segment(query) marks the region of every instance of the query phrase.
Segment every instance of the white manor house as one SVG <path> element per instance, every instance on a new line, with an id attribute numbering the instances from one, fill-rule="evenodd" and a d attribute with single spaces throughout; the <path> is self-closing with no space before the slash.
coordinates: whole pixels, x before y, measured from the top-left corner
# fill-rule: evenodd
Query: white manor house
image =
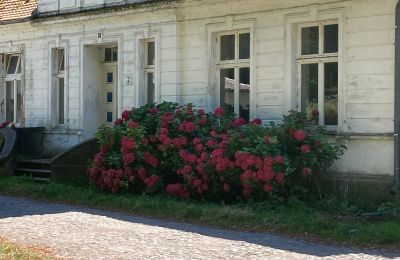
<path id="1" fill-rule="evenodd" d="M 326 126 L 335 137 L 349 136 L 348 149 L 343 158 L 332 167 L 332 171 L 340 174 L 368 176 L 377 180 L 399 179 L 398 141 L 400 106 L 399 52 L 396 47 L 396 21 L 400 20 L 400 12 L 396 8 L 399 0 L 78 0 L 2 0 L 0 4 L 0 76 L 1 120 L 13 121 L 20 127 L 45 127 L 45 146 L 49 153 L 56 153 L 92 137 L 100 124 L 111 124 L 123 110 L 153 102 L 171 101 L 181 103 L 193 103 L 197 107 L 209 110 L 224 104 L 230 104 L 237 113 L 246 118 L 261 118 L 264 122 L 279 121 L 290 110 L 309 112 L 316 108 L 319 112 L 319 124 Z"/>

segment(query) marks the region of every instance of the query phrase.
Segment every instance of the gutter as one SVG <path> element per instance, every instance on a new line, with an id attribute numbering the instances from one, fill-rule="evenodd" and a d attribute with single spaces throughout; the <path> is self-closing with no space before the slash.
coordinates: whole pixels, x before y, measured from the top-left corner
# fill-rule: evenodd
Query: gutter
<path id="1" fill-rule="evenodd" d="M 99 4 L 85 7 L 77 7 L 68 9 L 60 10 L 58 7 L 58 10 L 45 12 L 40 12 L 36 9 L 32 14 L 32 19 L 47 18 L 70 15 L 76 14 L 98 12 L 107 12 L 111 10 L 119 10 L 135 8 L 139 6 L 150 6 L 153 4 L 163 4 L 173 3 L 177 0 L 123 0 L 118 2 L 110 3 Z"/>
<path id="2" fill-rule="evenodd" d="M 395 188 L 394 192 L 399 194 L 400 190 L 400 136 L 399 138 L 400 130 L 400 1 L 396 8 L 396 19 L 395 42 L 395 86 L 394 121 L 394 157 L 395 155 L 394 162 L 394 168 Z"/>

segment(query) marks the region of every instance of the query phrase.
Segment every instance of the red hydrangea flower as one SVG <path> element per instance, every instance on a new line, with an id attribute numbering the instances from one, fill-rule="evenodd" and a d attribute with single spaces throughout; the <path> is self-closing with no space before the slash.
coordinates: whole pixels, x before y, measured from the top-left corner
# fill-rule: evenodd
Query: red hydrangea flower
<path id="1" fill-rule="evenodd" d="M 202 109 L 200 109 L 197 111 L 199 115 L 204 115 L 205 113 L 206 112 Z"/>
<path id="2" fill-rule="evenodd" d="M 124 121 L 120 118 L 118 118 L 114 123 L 114 125 L 121 125 L 123 122 Z"/>
<path id="3" fill-rule="evenodd" d="M 293 134 L 293 138 L 294 136 L 295 140 L 299 141 L 303 141 L 305 139 L 306 135 L 307 134 L 303 131 L 305 130 L 300 129 L 296 130 Z"/>
<path id="4" fill-rule="evenodd" d="M 127 150 L 129 150 L 135 148 L 136 144 L 135 145 L 135 140 L 131 138 L 124 136 L 126 137 L 122 137 L 121 142 L 121 147 Z"/>
<path id="5" fill-rule="evenodd" d="M 127 166 L 131 164 L 135 161 L 135 157 L 136 158 L 134 153 L 128 153 L 124 155 L 123 154 L 123 158 L 124 166 Z"/>
<path id="6" fill-rule="evenodd" d="M 148 189 L 152 189 L 157 183 L 159 178 L 158 175 L 153 174 L 153 175 L 149 177 L 144 180 L 144 183 L 147 185 Z"/>
<path id="7" fill-rule="evenodd" d="M 281 173 L 279 173 L 276 175 L 275 176 L 275 181 L 279 184 L 283 185 L 285 182 L 285 178 L 283 174 L 284 173 L 279 172 Z"/>
<path id="8" fill-rule="evenodd" d="M 198 153 L 202 153 L 204 149 L 204 146 L 201 144 L 197 144 L 195 148 Z"/>
<path id="9" fill-rule="evenodd" d="M 157 114 L 159 111 L 159 109 L 155 107 L 153 108 L 152 108 L 148 111 L 152 114 Z"/>
<path id="10" fill-rule="evenodd" d="M 229 192 L 230 190 L 230 185 L 228 183 L 224 183 L 223 188 L 224 192 Z"/>
<path id="11" fill-rule="evenodd" d="M 263 191 L 267 193 L 268 193 L 272 192 L 273 188 L 271 184 L 267 183 L 263 186 Z"/>
<path id="12" fill-rule="evenodd" d="M 313 109 L 311 112 L 312 116 L 314 117 L 318 117 L 319 115 L 319 111 L 317 109 Z"/>
<path id="13" fill-rule="evenodd" d="M 146 152 L 143 153 L 143 157 L 144 161 L 151 165 L 151 166 L 156 167 L 158 166 L 158 161 L 156 157 L 150 153 L 146 151 Z"/>
<path id="14" fill-rule="evenodd" d="M 283 164 L 284 160 L 284 157 L 281 155 L 279 155 L 275 157 L 275 161 L 280 164 Z"/>
<path id="15" fill-rule="evenodd" d="M 197 188 L 201 186 L 203 182 L 202 181 L 201 179 L 194 179 L 192 183 L 193 183 L 193 186 L 197 187 Z"/>
<path id="16" fill-rule="evenodd" d="M 199 125 L 201 126 L 205 126 L 207 123 L 207 118 L 206 117 L 202 117 L 199 121 Z"/>
<path id="17" fill-rule="evenodd" d="M 121 115 L 121 119 L 124 121 L 128 121 L 131 114 L 131 112 L 127 110 L 124 110 Z"/>
<path id="18" fill-rule="evenodd" d="M 139 124 L 133 121 L 129 121 L 127 125 L 128 128 L 130 128 L 134 129 L 138 127 L 139 125 Z"/>
<path id="19" fill-rule="evenodd" d="M 223 115 L 224 111 L 224 109 L 220 107 L 218 107 L 214 110 L 214 114 L 218 117 L 221 117 Z"/>
<path id="20" fill-rule="evenodd" d="M 147 172 L 145 168 L 141 167 L 138 171 L 138 175 L 141 180 L 145 180 L 147 177 Z"/>
<path id="21" fill-rule="evenodd" d="M 302 175 L 303 177 L 307 177 L 307 176 L 311 175 L 312 171 L 310 168 L 303 168 L 302 171 Z"/>
<path id="22" fill-rule="evenodd" d="M 301 151 L 304 155 L 305 154 L 310 152 L 310 145 L 306 144 L 302 144 L 304 145 L 301 145 Z"/>
<path id="23" fill-rule="evenodd" d="M 251 124 L 260 125 L 262 124 L 262 120 L 260 118 L 256 118 L 254 119 L 250 122 Z"/>
<path id="24" fill-rule="evenodd" d="M 232 122 L 235 127 L 239 127 L 244 125 L 248 123 L 244 120 L 246 119 L 241 118 L 237 118 L 232 121 L 234 122 Z"/>

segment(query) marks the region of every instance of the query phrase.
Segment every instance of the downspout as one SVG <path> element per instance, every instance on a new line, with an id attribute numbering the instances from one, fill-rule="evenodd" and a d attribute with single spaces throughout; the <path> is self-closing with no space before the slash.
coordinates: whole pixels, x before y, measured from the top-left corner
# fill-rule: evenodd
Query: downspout
<path id="1" fill-rule="evenodd" d="M 394 168 L 395 188 L 394 192 L 399 193 L 400 189 L 400 140 L 399 136 L 400 132 L 400 3 L 398 3 L 396 9 L 396 18 L 395 41 L 395 92 L 394 115 L 394 157 L 395 155 L 394 161 L 395 163 Z"/>

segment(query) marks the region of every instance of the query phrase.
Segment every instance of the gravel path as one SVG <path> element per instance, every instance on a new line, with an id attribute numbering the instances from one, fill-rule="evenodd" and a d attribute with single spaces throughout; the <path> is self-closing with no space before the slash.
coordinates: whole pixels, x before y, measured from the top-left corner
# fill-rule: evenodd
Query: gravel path
<path id="1" fill-rule="evenodd" d="M 361 251 L 357 249 L 336 247 L 316 244 L 269 234 L 228 231 L 192 225 L 139 217 L 112 212 L 102 211 L 60 204 L 46 203 L 11 197 L 0 196 L 0 236 L 16 241 L 22 244 L 51 248 L 57 257 L 68 259 L 321 259 L 400 259 L 399 254 L 376 251 Z"/>

